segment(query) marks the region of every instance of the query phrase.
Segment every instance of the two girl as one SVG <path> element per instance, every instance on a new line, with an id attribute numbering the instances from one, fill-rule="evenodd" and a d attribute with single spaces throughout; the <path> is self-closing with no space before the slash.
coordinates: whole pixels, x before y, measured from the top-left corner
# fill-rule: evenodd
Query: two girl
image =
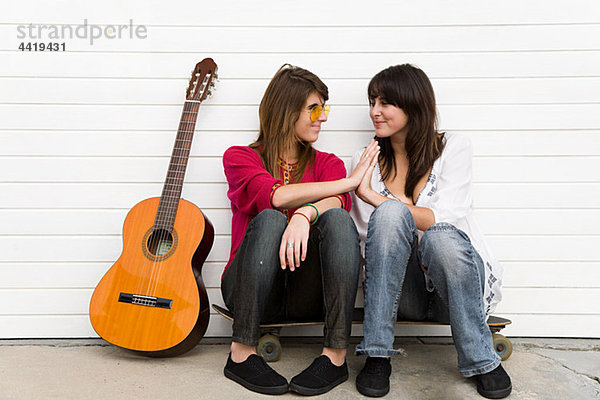
<path id="1" fill-rule="evenodd" d="M 398 317 L 419 320 L 436 320 L 450 323 L 457 349 L 460 372 L 465 376 L 476 376 L 478 393 L 495 399 L 509 395 L 512 386 L 493 348 L 486 318 L 498 301 L 501 268 L 489 252 L 473 218 L 471 199 L 471 155 L 469 142 L 459 134 L 439 133 L 436 128 L 436 107 L 432 86 L 423 71 L 409 65 L 391 67 L 377 74 L 369 84 L 370 113 L 377 139 L 355 155 L 348 178 L 342 161 L 334 155 L 317 151 L 310 146 L 317 140 L 323 122 L 328 118 L 328 88 L 313 74 L 301 68 L 284 65 L 272 79 L 260 104 L 260 136 L 251 146 L 235 146 L 227 150 L 223 159 L 233 214 L 231 256 L 223 276 L 222 289 L 224 301 L 235 317 L 231 349 L 224 375 L 254 391 L 276 395 L 291 390 L 307 396 L 324 393 L 347 379 L 346 354 L 360 266 L 359 239 L 366 259 L 364 339 L 355 352 L 369 356 L 355 384 L 363 395 L 378 397 L 389 392 L 390 356 L 398 353 L 393 348 L 393 328 Z M 259 324 L 279 320 L 311 320 L 318 318 L 325 320 L 323 354 L 289 383 L 255 354 Z M 354 203 L 350 219 L 351 192 Z"/>

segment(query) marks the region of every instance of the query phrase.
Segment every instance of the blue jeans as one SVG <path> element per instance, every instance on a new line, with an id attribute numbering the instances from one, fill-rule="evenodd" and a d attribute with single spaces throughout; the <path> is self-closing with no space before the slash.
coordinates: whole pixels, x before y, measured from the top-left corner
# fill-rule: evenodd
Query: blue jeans
<path id="1" fill-rule="evenodd" d="M 227 269 L 223 277 L 221 288 L 225 303 L 234 316 L 232 341 L 251 346 L 257 346 L 260 323 L 289 321 L 324 321 L 324 347 L 335 348 L 347 348 L 350 334 L 360 266 L 359 238 L 356 228 L 349 214 L 344 209 L 331 209 L 323 213 L 309 234 L 307 257 L 295 271 L 281 270 L 279 258 L 279 249 L 282 235 L 287 226 L 286 217 L 277 210 L 266 209 L 252 219 L 246 231 L 245 236 L 231 264 Z"/>
<path id="2" fill-rule="evenodd" d="M 464 232 L 447 223 L 436 223 L 424 233 L 419 244 L 416 224 L 408 207 L 399 201 L 390 200 L 383 203 L 375 209 L 369 220 L 365 251 L 366 261 L 364 339 L 356 348 L 356 354 L 387 357 L 399 353 L 393 349 L 395 323 L 397 318 L 421 321 L 435 321 L 449 323 L 458 355 L 458 367 L 461 374 L 466 377 L 490 372 L 500 364 L 500 359 L 494 350 L 491 332 L 487 325 L 483 299 L 484 283 L 484 266 L 481 258 Z"/>

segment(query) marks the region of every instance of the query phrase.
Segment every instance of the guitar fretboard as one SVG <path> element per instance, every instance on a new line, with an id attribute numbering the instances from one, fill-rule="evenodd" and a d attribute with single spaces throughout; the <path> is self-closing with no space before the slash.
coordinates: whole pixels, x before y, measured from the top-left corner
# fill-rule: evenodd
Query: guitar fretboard
<path id="1" fill-rule="evenodd" d="M 173 226 L 181 193 L 188 161 L 200 103 L 199 101 L 191 101 L 187 100 L 184 105 L 174 146 L 165 182 L 163 188 L 154 225 L 154 229 L 164 229 L 171 231 Z"/>

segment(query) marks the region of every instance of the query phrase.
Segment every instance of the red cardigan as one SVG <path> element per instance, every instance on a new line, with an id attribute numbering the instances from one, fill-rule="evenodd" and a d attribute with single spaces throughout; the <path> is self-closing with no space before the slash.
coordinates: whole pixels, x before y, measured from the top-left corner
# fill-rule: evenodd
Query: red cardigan
<path id="1" fill-rule="evenodd" d="M 232 146 L 224 153 L 223 160 L 224 170 L 229 187 L 227 195 L 230 201 L 233 215 L 232 220 L 231 248 L 230 257 L 225 269 L 231 264 L 244 236 L 251 219 L 265 209 L 273 208 L 271 201 L 271 192 L 275 185 L 282 185 L 284 181 L 275 178 L 266 171 L 260 158 L 256 151 L 247 146 Z M 311 168 L 307 168 L 300 183 L 331 181 L 346 178 L 346 169 L 343 161 L 333 154 L 316 151 L 315 162 Z M 343 200 L 343 208 L 350 212 L 351 202 L 348 192 L 340 195 Z M 288 215 L 292 215 L 295 209 L 290 209 Z"/>

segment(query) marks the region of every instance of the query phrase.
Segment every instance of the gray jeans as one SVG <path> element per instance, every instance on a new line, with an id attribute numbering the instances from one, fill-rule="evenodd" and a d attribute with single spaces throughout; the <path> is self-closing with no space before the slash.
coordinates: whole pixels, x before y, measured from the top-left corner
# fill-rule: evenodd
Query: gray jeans
<path id="1" fill-rule="evenodd" d="M 233 261 L 224 274 L 221 287 L 225 304 L 234 315 L 232 340 L 252 347 L 258 343 L 259 323 L 294 321 L 324 321 L 324 347 L 337 348 L 347 348 L 352 324 L 352 316 L 357 288 L 359 269 L 359 240 L 356 228 L 348 213 L 342 209 L 330 209 L 322 214 L 310 232 L 306 259 L 294 272 L 280 269 L 279 250 L 282 235 L 287 226 L 286 216 L 276 210 L 266 209 L 252 219 Z"/>

